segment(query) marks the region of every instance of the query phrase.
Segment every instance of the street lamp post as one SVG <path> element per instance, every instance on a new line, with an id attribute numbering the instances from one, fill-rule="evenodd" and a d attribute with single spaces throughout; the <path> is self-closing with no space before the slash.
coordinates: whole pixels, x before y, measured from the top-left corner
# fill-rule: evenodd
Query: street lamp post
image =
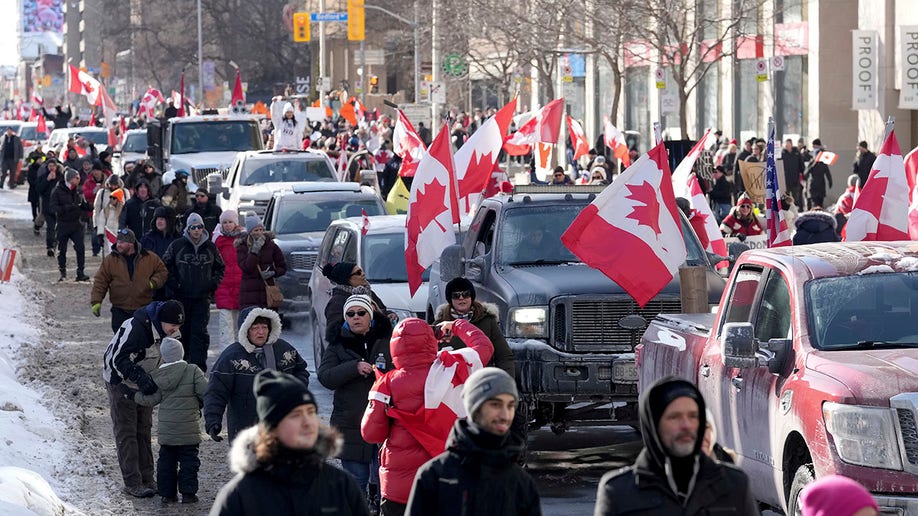
<path id="1" fill-rule="evenodd" d="M 199 93 L 202 107 L 204 105 L 203 70 L 203 56 L 202 19 L 201 0 L 197 0 L 197 27 L 198 37 L 197 41 L 198 49 L 198 71 Z"/>
<path id="2" fill-rule="evenodd" d="M 415 103 L 420 102 L 420 54 L 419 33 L 418 10 L 418 0 L 414 1 L 414 21 L 409 20 L 386 9 L 375 5 L 364 4 L 364 8 L 378 11 L 388 15 L 412 27 L 413 31 L 414 47 L 414 74 L 415 78 L 414 83 Z"/>

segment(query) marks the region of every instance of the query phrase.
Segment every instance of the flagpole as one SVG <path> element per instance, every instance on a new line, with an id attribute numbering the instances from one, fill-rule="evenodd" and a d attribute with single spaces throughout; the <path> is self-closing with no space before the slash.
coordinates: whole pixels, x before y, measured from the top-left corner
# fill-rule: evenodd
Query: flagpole
<path id="1" fill-rule="evenodd" d="M 883 141 L 880 146 L 887 140 L 894 127 L 895 121 L 895 117 L 890 115 L 886 123 L 884 136 Z"/>

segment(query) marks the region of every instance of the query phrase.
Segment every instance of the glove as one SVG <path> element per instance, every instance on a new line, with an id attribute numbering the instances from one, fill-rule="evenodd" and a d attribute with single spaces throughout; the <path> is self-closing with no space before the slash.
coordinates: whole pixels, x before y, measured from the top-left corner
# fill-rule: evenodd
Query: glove
<path id="1" fill-rule="evenodd" d="M 134 401 L 134 396 L 137 391 L 129 387 L 123 382 L 118 385 L 121 396 L 130 401 Z"/>
<path id="2" fill-rule="evenodd" d="M 144 374 L 134 382 L 137 384 L 141 393 L 145 395 L 151 395 L 157 392 L 158 387 L 151 377 L 147 374 Z"/>
<path id="3" fill-rule="evenodd" d="M 265 242 L 265 237 L 261 237 L 254 240 L 251 247 L 251 253 L 255 254 L 259 254 Z"/>
<path id="4" fill-rule="evenodd" d="M 221 425 L 214 425 L 209 428 L 207 432 L 213 441 L 217 442 L 221 442 L 224 438 L 219 435 L 221 429 Z"/>
<path id="5" fill-rule="evenodd" d="M 156 290 L 156 285 L 152 280 L 148 282 L 150 283 L 149 284 L 150 290 Z"/>
<path id="6" fill-rule="evenodd" d="M 259 271 L 262 279 L 267 280 L 275 276 L 275 271 L 269 269 L 267 270 L 261 270 Z"/>
<path id="7" fill-rule="evenodd" d="M 101 309 L 101 303 L 94 303 L 91 308 L 92 314 L 96 317 L 100 317 Z"/>

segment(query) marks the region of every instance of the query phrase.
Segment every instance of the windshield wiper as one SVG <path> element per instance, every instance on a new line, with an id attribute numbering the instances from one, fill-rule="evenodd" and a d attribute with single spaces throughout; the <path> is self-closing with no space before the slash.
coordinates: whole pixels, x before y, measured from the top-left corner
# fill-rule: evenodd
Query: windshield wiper
<path id="1" fill-rule="evenodd" d="M 871 340 L 864 340 L 862 341 L 858 341 L 855 346 L 859 349 L 891 348 L 904 347 L 918 347 L 918 343 L 908 342 L 875 341 Z"/>
<path id="2" fill-rule="evenodd" d="M 539 265 L 554 265 L 570 263 L 579 263 L 579 260 L 550 259 L 537 259 L 539 260 L 523 261 L 519 261 L 511 262 L 507 265 L 514 266 Z"/>
<path id="3" fill-rule="evenodd" d="M 372 282 L 372 284 L 383 283 L 406 283 L 408 279 L 395 278 L 389 277 L 387 278 L 368 278 L 368 281 Z"/>

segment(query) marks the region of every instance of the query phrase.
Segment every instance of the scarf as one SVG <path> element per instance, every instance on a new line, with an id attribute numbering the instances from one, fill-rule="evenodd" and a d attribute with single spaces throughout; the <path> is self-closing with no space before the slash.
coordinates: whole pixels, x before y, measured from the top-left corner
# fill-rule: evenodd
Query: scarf
<path id="1" fill-rule="evenodd" d="M 256 346 L 253 353 L 254 353 L 260 365 L 265 369 L 277 370 L 276 360 L 274 351 L 273 344 L 266 344 L 260 347 Z"/>

